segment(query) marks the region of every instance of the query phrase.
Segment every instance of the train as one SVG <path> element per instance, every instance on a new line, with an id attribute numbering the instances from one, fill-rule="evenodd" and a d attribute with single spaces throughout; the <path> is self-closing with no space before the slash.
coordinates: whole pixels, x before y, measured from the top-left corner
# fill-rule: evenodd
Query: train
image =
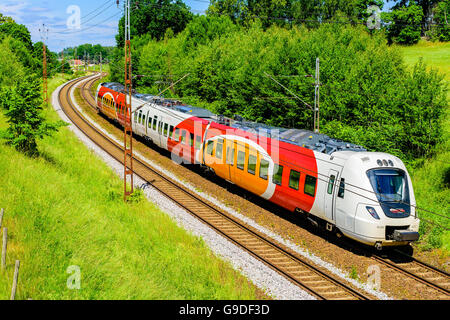
<path id="1" fill-rule="evenodd" d="M 176 100 L 133 92 L 131 99 L 131 114 L 126 114 L 126 98 L 125 87 L 119 83 L 109 82 L 99 84 L 96 93 L 96 106 L 99 112 L 123 126 L 127 120 L 131 121 L 133 133 L 170 152 L 174 161 L 203 166 L 216 175 L 295 214 L 303 214 L 315 225 L 381 250 L 384 246 L 404 246 L 419 239 L 418 232 L 420 221 L 416 213 L 416 205 L 411 178 L 403 162 L 397 157 L 387 153 L 369 152 L 363 147 L 308 130 L 276 127 L 246 120 L 237 115 L 233 118 L 217 115 L 206 109 L 184 104 Z"/>

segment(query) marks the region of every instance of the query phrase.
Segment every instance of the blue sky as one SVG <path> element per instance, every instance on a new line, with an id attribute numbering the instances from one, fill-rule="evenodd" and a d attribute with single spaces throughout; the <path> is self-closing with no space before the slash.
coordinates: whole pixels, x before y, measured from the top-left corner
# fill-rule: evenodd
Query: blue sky
<path id="1" fill-rule="evenodd" d="M 4 15 L 12 17 L 17 23 L 24 24 L 29 30 L 31 34 L 33 43 L 41 40 L 39 29 L 43 23 L 49 28 L 48 41 L 49 50 L 56 52 L 66 47 L 71 47 L 86 43 L 99 44 L 111 46 L 115 45 L 115 35 L 117 34 L 118 22 L 123 12 L 117 8 L 116 0 L 2 0 L 0 4 L 0 12 Z M 72 16 L 74 12 L 67 12 L 68 8 L 74 4 L 80 8 L 81 23 L 80 30 L 72 29 L 71 31 L 67 26 L 67 20 Z M 191 8 L 194 13 L 200 13 L 206 10 L 209 2 L 204 0 L 186 0 L 185 3 Z"/>
<path id="2" fill-rule="evenodd" d="M 57 52 L 66 47 L 71 47 L 85 43 L 100 44 L 107 46 L 111 46 L 115 45 L 115 36 L 117 32 L 118 21 L 122 15 L 116 4 L 116 0 L 2 0 L 0 4 L 0 11 L 3 15 L 10 16 L 17 22 L 26 26 L 30 31 L 32 37 L 32 41 L 36 42 L 41 40 L 39 29 L 44 22 L 49 29 L 48 45 L 51 51 Z M 67 11 L 71 5 L 77 5 L 80 9 L 81 23 L 80 30 L 72 29 L 68 29 L 67 22 L 73 13 Z M 205 11 L 209 5 L 209 1 L 205 0 L 184 0 L 194 13 L 201 13 Z M 391 1 L 384 7 L 391 7 L 394 3 Z"/>

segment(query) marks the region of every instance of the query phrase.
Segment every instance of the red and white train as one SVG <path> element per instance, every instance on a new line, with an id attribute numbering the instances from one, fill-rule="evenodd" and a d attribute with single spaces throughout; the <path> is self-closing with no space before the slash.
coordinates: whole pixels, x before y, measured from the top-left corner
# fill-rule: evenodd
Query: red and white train
<path id="1" fill-rule="evenodd" d="M 190 106 L 150 95 L 135 93 L 132 97 L 132 125 L 134 133 L 171 152 L 174 160 L 206 166 L 218 176 L 295 213 L 304 213 L 315 224 L 325 226 L 328 231 L 338 231 L 348 237 L 380 249 L 384 246 L 404 245 L 419 238 L 419 221 L 415 213 L 415 200 L 411 179 L 403 162 L 397 157 L 384 153 L 367 152 L 364 148 L 305 130 L 277 128 L 238 119 L 233 120 L 216 115 L 205 109 Z M 100 112 L 123 125 L 125 120 L 125 101 L 124 86 L 117 83 L 101 83 L 97 90 L 97 107 Z"/>

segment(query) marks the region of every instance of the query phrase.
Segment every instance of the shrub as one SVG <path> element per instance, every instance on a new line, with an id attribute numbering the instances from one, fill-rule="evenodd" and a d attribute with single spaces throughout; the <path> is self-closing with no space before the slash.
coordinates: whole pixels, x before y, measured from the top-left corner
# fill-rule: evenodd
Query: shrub
<path id="1" fill-rule="evenodd" d="M 3 90 L 4 95 L 1 100 L 2 107 L 5 109 L 5 113 L 9 127 L 6 131 L 2 132 L 2 136 L 6 139 L 9 144 L 13 146 L 19 151 L 31 156 L 38 155 L 37 144 L 37 140 L 50 135 L 65 123 L 61 121 L 53 123 L 47 122 L 42 115 L 41 89 L 39 80 L 33 75 L 28 75 L 15 86 Z"/>

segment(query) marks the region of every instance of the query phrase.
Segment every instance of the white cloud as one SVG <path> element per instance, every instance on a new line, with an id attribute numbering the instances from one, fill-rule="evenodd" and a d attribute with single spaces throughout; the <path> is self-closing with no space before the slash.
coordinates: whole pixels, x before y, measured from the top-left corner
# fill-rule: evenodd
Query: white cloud
<path id="1" fill-rule="evenodd" d="M 24 9 L 30 4 L 26 2 L 22 2 L 10 1 L 4 4 L 0 4 L 0 11 L 3 15 L 12 17 L 15 21 L 19 22 L 22 20 L 21 17 L 24 13 Z"/>

